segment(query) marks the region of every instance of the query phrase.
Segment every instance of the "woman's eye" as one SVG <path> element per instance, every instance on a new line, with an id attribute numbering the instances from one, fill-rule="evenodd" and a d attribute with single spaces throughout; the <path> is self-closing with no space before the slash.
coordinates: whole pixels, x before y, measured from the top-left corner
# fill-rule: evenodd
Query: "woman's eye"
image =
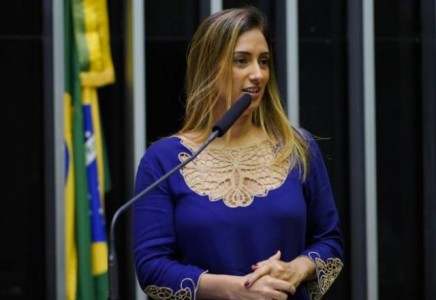
<path id="1" fill-rule="evenodd" d="M 261 59 L 260 61 L 260 65 L 264 66 L 268 66 L 269 62 L 269 59 L 265 58 L 266 59 Z"/>
<path id="2" fill-rule="evenodd" d="M 235 58 L 234 61 L 235 64 L 238 65 L 243 65 L 247 63 L 247 60 L 244 58 Z"/>

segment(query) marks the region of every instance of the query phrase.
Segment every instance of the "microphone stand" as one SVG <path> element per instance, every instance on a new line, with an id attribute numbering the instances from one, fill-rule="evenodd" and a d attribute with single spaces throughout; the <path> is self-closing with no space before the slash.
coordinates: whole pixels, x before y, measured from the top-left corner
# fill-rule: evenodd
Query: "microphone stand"
<path id="1" fill-rule="evenodd" d="M 223 135 L 219 128 L 215 129 L 205 142 L 196 152 L 194 152 L 192 156 L 175 167 L 152 184 L 143 190 L 135 196 L 129 200 L 123 205 L 115 212 L 111 222 L 110 228 L 109 241 L 108 271 L 109 279 L 109 300 L 119 300 L 118 277 L 118 273 L 117 258 L 115 246 L 115 227 L 117 220 L 121 214 L 135 202 L 140 198 L 158 185 L 165 180 L 174 173 L 183 167 L 190 162 L 195 158 L 217 137 Z"/>

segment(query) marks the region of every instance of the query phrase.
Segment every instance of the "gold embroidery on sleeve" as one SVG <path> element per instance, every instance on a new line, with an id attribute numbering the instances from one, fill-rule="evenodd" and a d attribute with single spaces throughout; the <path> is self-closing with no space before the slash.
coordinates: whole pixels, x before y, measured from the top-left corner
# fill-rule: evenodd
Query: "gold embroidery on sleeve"
<path id="1" fill-rule="evenodd" d="M 150 298 L 158 300 L 187 300 L 191 299 L 191 292 L 189 288 L 180 289 L 174 293 L 172 289 L 167 287 L 159 287 L 154 285 L 150 285 L 145 288 L 145 292 Z"/>
<path id="2" fill-rule="evenodd" d="M 245 148 L 227 149 L 207 149 L 201 153 L 198 157 L 188 164 L 180 171 L 183 176 L 186 183 L 193 191 L 200 195 L 207 195 L 210 201 L 217 201 L 222 199 L 225 205 L 232 207 L 243 207 L 248 206 L 252 203 L 254 196 L 263 197 L 267 195 L 270 190 L 276 189 L 282 185 L 289 171 L 290 161 L 288 160 L 280 164 L 274 163 L 275 154 L 273 144 L 269 141 L 265 141 L 260 144 Z M 190 157 L 190 154 L 183 152 L 179 154 L 180 161 L 184 161 Z M 193 146 L 182 142 L 191 150 L 193 150 Z"/>
<path id="3" fill-rule="evenodd" d="M 328 258 L 326 262 L 321 259 L 318 253 L 310 252 L 309 257 L 315 262 L 316 266 L 317 280 L 307 282 L 307 287 L 309 294 L 311 300 L 320 300 L 324 295 L 336 279 L 341 271 L 343 266 L 343 262 L 338 258 Z"/>

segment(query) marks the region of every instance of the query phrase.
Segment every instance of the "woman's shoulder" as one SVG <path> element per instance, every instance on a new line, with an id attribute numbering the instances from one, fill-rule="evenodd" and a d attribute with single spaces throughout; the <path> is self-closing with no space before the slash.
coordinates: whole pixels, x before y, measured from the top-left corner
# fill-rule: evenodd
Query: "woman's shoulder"
<path id="1" fill-rule="evenodd" d="M 166 156 L 172 153 L 180 152 L 180 147 L 182 147 L 181 139 L 179 137 L 175 136 L 167 136 L 169 137 L 165 137 L 158 139 L 151 143 L 149 145 L 145 151 L 144 155 L 147 156 L 158 156 L 156 157 L 162 156 Z"/>
<path id="2" fill-rule="evenodd" d="M 294 132 L 299 135 L 299 137 L 307 143 L 307 147 L 308 151 L 311 156 L 316 155 L 320 151 L 317 139 L 323 139 L 317 136 L 307 129 L 302 127 L 293 127 Z"/>
<path id="3" fill-rule="evenodd" d="M 178 156 L 180 152 L 186 151 L 182 144 L 180 139 L 175 136 L 170 136 L 166 137 L 160 138 L 149 144 L 143 154 L 139 164 L 141 168 L 158 168 L 164 170 L 172 167 L 179 162 Z"/>
<path id="4" fill-rule="evenodd" d="M 159 138 L 150 143 L 148 147 L 147 146 L 147 150 L 154 149 L 159 149 L 173 146 L 178 143 L 180 143 L 180 138 L 174 135 L 170 136 Z"/>
<path id="5" fill-rule="evenodd" d="M 151 143 L 147 148 L 146 153 L 148 152 L 151 154 L 156 155 L 185 152 L 188 151 L 192 152 L 192 151 L 201 146 L 204 141 L 201 140 L 202 136 L 201 133 L 191 132 L 186 133 L 179 133 L 169 136 L 161 138 Z"/>
<path id="6" fill-rule="evenodd" d="M 306 128 L 293 126 L 292 128 L 294 132 L 295 133 L 301 138 L 306 141 L 309 142 L 314 141 L 314 135 L 308 130 Z"/>

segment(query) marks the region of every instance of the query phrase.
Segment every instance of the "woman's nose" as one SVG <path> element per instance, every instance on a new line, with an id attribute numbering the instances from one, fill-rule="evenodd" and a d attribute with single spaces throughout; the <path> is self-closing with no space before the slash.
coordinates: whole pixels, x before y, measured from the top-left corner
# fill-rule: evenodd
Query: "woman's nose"
<path id="1" fill-rule="evenodd" d="M 263 78 L 263 74 L 261 66 L 257 63 L 254 63 L 250 75 L 250 79 L 253 80 L 261 80 Z"/>

